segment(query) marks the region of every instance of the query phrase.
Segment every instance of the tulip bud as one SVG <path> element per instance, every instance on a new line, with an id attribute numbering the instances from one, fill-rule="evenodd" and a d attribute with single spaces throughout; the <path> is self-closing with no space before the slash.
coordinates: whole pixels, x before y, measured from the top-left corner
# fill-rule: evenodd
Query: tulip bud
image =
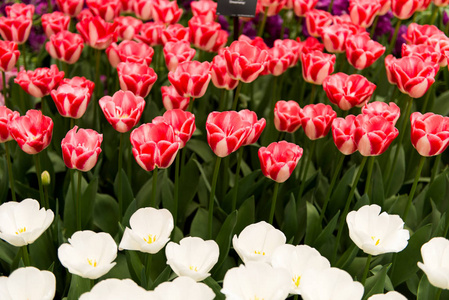
<path id="1" fill-rule="evenodd" d="M 41 180 L 43 185 L 46 186 L 50 185 L 51 181 L 51 177 L 48 171 L 47 172 L 46 170 L 41 173 Z"/>

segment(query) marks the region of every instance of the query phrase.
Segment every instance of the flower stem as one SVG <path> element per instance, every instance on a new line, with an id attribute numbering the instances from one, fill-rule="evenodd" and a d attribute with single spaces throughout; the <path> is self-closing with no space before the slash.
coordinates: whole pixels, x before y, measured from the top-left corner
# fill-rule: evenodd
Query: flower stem
<path id="1" fill-rule="evenodd" d="M 439 300 L 442 293 L 442 289 L 440 288 L 438 288 L 438 290 L 435 296 L 435 300 Z"/>
<path id="2" fill-rule="evenodd" d="M 271 224 L 273 223 L 275 210 L 277 197 L 278 194 L 279 184 L 277 181 L 274 186 L 272 201 L 271 206 L 269 218 L 268 222 Z"/>
<path id="3" fill-rule="evenodd" d="M 96 101 L 92 104 L 94 104 L 94 112 L 93 110 L 95 128 L 99 131 L 100 131 L 100 120 L 98 110 L 98 102 L 101 97 L 100 78 L 100 68 L 101 54 L 101 50 L 97 49 L 96 48 L 95 53 L 96 69 L 95 76 L 95 80 L 96 96 L 97 94 Z"/>
<path id="4" fill-rule="evenodd" d="M 332 13 L 332 11 L 334 0 L 331 0 L 331 1 L 328 8 L 328 12 L 331 13 Z"/>
<path id="5" fill-rule="evenodd" d="M 40 195 L 40 199 L 41 207 L 45 207 L 48 208 L 50 207 L 46 207 L 45 200 L 42 183 L 41 176 L 41 169 L 40 162 L 39 153 L 38 153 L 34 155 L 36 172 L 37 177 L 38 181 Z"/>
<path id="6" fill-rule="evenodd" d="M 302 105 L 304 104 L 303 98 L 304 99 L 305 92 L 306 86 L 306 82 L 303 78 L 302 81 L 302 82 L 300 90 L 300 95 L 298 100 L 298 104 L 299 102 L 301 106 Z M 300 81 L 302 77 L 300 75 Z"/>
<path id="7" fill-rule="evenodd" d="M 365 267 L 362 277 L 361 281 L 362 285 L 364 285 L 370 268 L 371 258 L 372 260 L 372 256 L 370 253 L 367 258 Z"/>
<path id="8" fill-rule="evenodd" d="M 224 89 L 221 89 L 220 93 L 219 106 L 218 111 L 223 111 L 223 110 L 225 106 L 225 102 L 226 98 L 225 98 L 227 90 L 223 88 Z"/>
<path id="9" fill-rule="evenodd" d="M 375 29 L 376 30 L 379 18 L 379 15 L 376 15 L 374 22 L 371 28 L 370 35 L 371 39 L 373 39 L 375 33 Z"/>
<path id="10" fill-rule="evenodd" d="M 436 19 L 438 15 L 439 9 L 439 7 L 435 5 L 433 5 L 433 9 L 429 24 L 434 24 Z"/>
<path id="11" fill-rule="evenodd" d="M 120 223 L 123 216 L 123 205 L 122 184 L 122 176 L 123 154 L 123 146 L 124 142 L 123 141 L 124 133 L 120 133 L 120 140 L 118 158 L 118 192 L 119 212 L 119 219 Z"/>
<path id="12" fill-rule="evenodd" d="M 396 25 L 394 33 L 388 48 L 385 55 L 386 56 L 392 53 L 393 50 L 396 42 L 400 26 L 402 22 L 402 20 L 400 19 L 398 19 Z"/>
<path id="13" fill-rule="evenodd" d="M 156 166 L 153 171 L 152 186 L 152 195 L 150 205 L 150 207 L 152 207 L 156 208 L 156 199 L 157 185 L 158 173 L 158 169 Z"/>
<path id="14" fill-rule="evenodd" d="M 308 170 L 312 159 L 312 156 L 315 150 L 316 142 L 314 141 L 312 141 L 312 145 L 311 145 L 309 153 L 307 159 L 305 163 L 305 167 L 302 174 L 301 175 L 301 183 L 298 195 L 298 199 L 300 199 L 302 196 L 304 190 L 307 177 Z"/>
<path id="15" fill-rule="evenodd" d="M 209 199 L 209 205 L 208 224 L 208 228 L 209 238 L 212 239 L 213 219 L 214 202 L 216 186 L 219 173 L 220 165 L 222 158 L 217 156 L 213 176 L 211 187 L 211 191 Z"/>
<path id="16" fill-rule="evenodd" d="M 17 201 L 15 192 L 14 183 L 14 176 L 13 174 L 11 161 L 9 147 L 8 142 L 6 142 L 5 145 L 5 149 L 7 161 L 8 172 L 10 185 L 12 197 L 12 199 L 15 203 Z"/>
<path id="17" fill-rule="evenodd" d="M 435 160 L 434 163 L 431 174 L 431 176 L 429 184 L 432 183 L 435 177 L 439 170 L 439 166 L 441 161 L 441 155 L 438 155 Z"/>
<path id="18" fill-rule="evenodd" d="M 26 54 L 26 44 L 24 43 L 23 42 L 22 47 L 21 55 L 23 59 L 23 66 L 26 72 L 27 70 Z M 18 71 L 20 71 L 20 68 L 18 68 Z"/>
<path id="19" fill-rule="evenodd" d="M 325 214 L 326 209 L 329 202 L 330 198 L 331 195 L 337 179 L 341 170 L 345 157 L 345 155 L 340 153 L 340 157 L 337 164 L 334 174 L 332 178 L 331 183 L 327 191 L 326 195 L 321 212 L 320 217 L 320 223 L 323 221 Z"/>
<path id="20" fill-rule="evenodd" d="M 145 273 L 146 281 L 148 282 L 143 283 L 145 286 L 145 288 L 149 288 L 148 284 L 150 277 L 150 269 L 152 261 L 152 255 L 149 253 L 144 253 L 145 257 Z"/>
<path id="21" fill-rule="evenodd" d="M 2 91 L 4 99 L 5 106 L 8 106 L 6 105 L 7 103 L 7 97 L 6 80 L 6 73 L 2 71 Z M 12 105 L 10 105 L 10 108 L 12 108 Z"/>
<path id="22" fill-rule="evenodd" d="M 426 93 L 426 95 L 421 111 L 423 114 L 426 113 L 427 108 L 430 97 L 430 95 L 432 91 L 433 86 L 432 84 Z"/>
<path id="23" fill-rule="evenodd" d="M 266 7 L 264 12 L 262 22 L 259 28 L 259 30 L 257 36 L 262 37 L 264 30 L 267 18 L 268 11 L 269 7 Z"/>
<path id="24" fill-rule="evenodd" d="M 241 163 L 243 155 L 243 147 L 240 147 L 238 151 L 237 165 L 236 169 L 235 178 L 234 183 L 235 181 L 231 208 L 231 212 L 232 212 L 236 209 L 237 199 L 239 184 L 239 178 L 241 166 Z"/>
<path id="25" fill-rule="evenodd" d="M 312 86 L 310 100 L 310 104 L 314 104 L 317 92 L 317 85 L 313 84 Z"/>
<path id="26" fill-rule="evenodd" d="M 177 156 L 176 154 L 175 163 L 175 173 L 174 192 L 174 205 L 172 215 L 173 213 L 174 224 L 176 228 L 177 221 L 178 207 L 179 189 L 179 185 L 180 165 L 181 155 L 179 152 Z M 174 233 L 176 231 L 173 231 L 173 235 Z"/>
<path id="27" fill-rule="evenodd" d="M 422 156 L 420 160 L 420 161 L 412 187 L 409 195 L 407 204 L 404 211 L 403 220 L 405 222 L 408 215 L 411 204 L 416 190 L 419 179 L 421 175 L 421 172 L 425 162 L 426 157 Z"/>
<path id="28" fill-rule="evenodd" d="M 231 109 L 231 110 L 235 111 L 237 108 L 239 96 L 241 89 L 242 85 L 242 81 L 239 81 L 238 85 L 235 91 L 233 103 Z"/>
<path id="29" fill-rule="evenodd" d="M 23 262 L 25 266 L 31 266 L 30 259 L 28 251 L 28 245 L 25 245 L 21 247 L 22 249 L 22 256 Z"/>
<path id="30" fill-rule="evenodd" d="M 192 97 L 189 101 L 189 102 L 187 110 L 188 112 L 192 112 L 193 114 L 193 104 L 195 99 L 193 98 Z"/>
<path id="31" fill-rule="evenodd" d="M 350 205 L 354 196 L 357 185 L 363 171 L 365 165 L 368 158 L 369 157 L 365 156 L 362 161 L 359 167 L 359 169 L 355 179 L 353 183 L 349 194 L 342 214 L 341 217 L 335 244 L 334 251 L 332 258 L 332 261 L 335 261 L 339 246 L 346 218 L 346 216 L 348 213 Z"/>
<path id="32" fill-rule="evenodd" d="M 371 189 L 371 181 L 373 168 L 375 160 L 375 156 L 371 156 L 370 159 L 368 166 L 368 171 L 366 183 L 365 188 L 365 194 L 367 194 L 370 198 L 370 202 L 371 204 L 371 199 L 370 195 Z"/>
<path id="33" fill-rule="evenodd" d="M 78 170 L 78 179 L 77 190 L 76 209 L 77 218 L 76 221 L 77 229 L 78 231 L 81 230 L 81 183 L 82 175 L 81 171 Z"/>

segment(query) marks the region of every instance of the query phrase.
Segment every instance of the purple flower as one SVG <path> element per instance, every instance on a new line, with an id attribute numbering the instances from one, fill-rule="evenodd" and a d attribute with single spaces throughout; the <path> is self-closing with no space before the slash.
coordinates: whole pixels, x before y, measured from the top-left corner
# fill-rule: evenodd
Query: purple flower
<path id="1" fill-rule="evenodd" d="M 31 30 L 28 42 L 33 52 L 39 52 L 42 48 L 42 47 L 46 40 L 46 36 L 43 32 L 42 27 L 33 26 Z"/>
<path id="2" fill-rule="evenodd" d="M 335 15 L 339 15 L 348 14 L 349 12 L 349 0 L 333 0 L 332 9 L 332 14 Z M 332 0 L 319 0 L 316 6 L 314 7 L 317 9 L 328 11 L 329 6 Z"/>
<path id="3" fill-rule="evenodd" d="M 448 23 L 449 19 L 449 17 L 445 9 L 443 12 L 443 25 L 446 25 Z"/>
<path id="4" fill-rule="evenodd" d="M 392 54 L 397 57 L 399 57 L 401 56 L 402 48 L 402 44 L 406 43 L 406 39 L 402 36 L 405 35 L 407 31 L 407 27 L 406 25 L 402 25 L 399 29 L 395 45 L 395 47 L 393 50 Z M 392 37 L 394 33 L 394 29 L 391 33 L 391 35 Z"/>
<path id="5" fill-rule="evenodd" d="M 390 10 L 388 13 L 382 16 L 379 16 L 373 39 L 379 41 L 383 35 L 387 34 L 391 35 L 394 33 L 394 29 L 392 25 L 391 24 L 391 19 L 393 18 L 393 14 Z"/>
<path id="6" fill-rule="evenodd" d="M 243 34 L 247 36 L 251 39 L 253 39 L 257 36 L 257 32 L 253 20 L 244 23 L 243 26 L 242 34 Z"/>
<path id="7" fill-rule="evenodd" d="M 222 15 L 218 15 L 217 22 L 221 25 L 221 29 L 226 30 L 229 34 L 229 24 L 226 18 Z"/>

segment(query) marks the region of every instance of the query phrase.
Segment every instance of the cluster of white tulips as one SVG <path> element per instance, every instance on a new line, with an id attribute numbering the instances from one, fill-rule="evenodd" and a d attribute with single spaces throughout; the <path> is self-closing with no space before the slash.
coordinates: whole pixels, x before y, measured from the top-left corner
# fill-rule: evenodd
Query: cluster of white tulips
<path id="1" fill-rule="evenodd" d="M 81 295 L 80 300 L 104 299 L 214 299 L 215 293 L 209 286 L 200 282 L 207 278 L 219 258 L 219 246 L 215 241 L 192 237 L 185 237 L 178 243 L 168 242 L 174 226 L 172 214 L 167 209 L 141 208 L 130 217 L 130 228 L 126 228 L 119 246 L 107 232 L 77 231 L 57 250 L 60 263 L 71 273 L 89 279 L 97 279 L 106 274 L 114 267 L 118 251 L 132 250 L 155 254 L 165 246 L 167 263 L 178 277 L 172 281 L 159 284 L 153 291 L 148 291 L 129 279 L 106 279 L 99 282 L 88 292 Z M 248 226 L 232 239 L 232 246 L 244 264 L 237 267 L 229 269 L 225 275 L 221 292 L 229 299 L 284 299 L 291 295 L 300 295 L 304 300 L 327 299 L 362 299 L 364 292 L 363 285 L 352 278 L 346 271 L 332 267 L 328 260 L 315 249 L 306 245 L 286 245 L 286 238 L 282 231 L 263 221 Z M 354 243 L 369 256 L 402 251 L 408 244 L 409 235 L 400 216 L 383 213 L 378 205 L 369 205 L 347 214 L 349 234 Z M 23 247 L 34 242 L 53 222 L 54 215 L 51 210 L 40 209 L 38 201 L 27 199 L 20 202 L 10 202 L 0 205 L 0 238 L 17 247 Z M 56 277 L 49 271 L 41 271 L 34 267 L 22 267 L 12 272 L 9 277 L 0 277 L 0 299 L 53 299 L 55 295 Z M 427 275 L 430 283 L 446 290 L 449 286 L 449 240 L 437 236 L 421 247 L 423 262 L 417 264 Z M 399 293 L 392 291 L 386 294 L 370 296 L 369 300 L 394 299 L 407 299 Z"/>

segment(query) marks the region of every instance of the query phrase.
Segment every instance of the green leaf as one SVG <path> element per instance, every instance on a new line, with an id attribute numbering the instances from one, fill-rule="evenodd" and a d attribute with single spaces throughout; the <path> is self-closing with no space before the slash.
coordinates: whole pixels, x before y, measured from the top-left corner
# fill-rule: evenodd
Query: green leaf
<path id="1" fill-rule="evenodd" d="M 181 173 L 179 177 L 179 190 L 178 213 L 178 224 L 183 224 L 184 220 L 189 216 L 187 213 L 187 208 L 192 201 L 197 191 L 200 175 L 196 164 L 193 160 L 195 156 L 193 155 L 183 167 L 182 165 Z M 180 151 L 186 151 L 185 149 Z M 179 155 L 183 153 L 177 154 Z"/>
<path id="2" fill-rule="evenodd" d="M 243 204 L 239 207 L 238 211 L 237 220 L 234 232 L 238 234 L 239 233 L 247 226 L 255 222 L 255 203 L 254 196 L 251 196 L 243 202 Z"/>
<path id="3" fill-rule="evenodd" d="M 214 292 L 216 296 L 214 299 L 217 300 L 224 300 L 225 298 L 225 297 L 221 292 L 221 287 L 213 278 L 209 276 L 203 282 L 211 288 Z"/>
<path id="4" fill-rule="evenodd" d="M 383 202 L 385 197 L 384 194 L 384 190 L 382 172 L 379 165 L 378 161 L 376 160 L 374 165 L 372 177 L 371 188 L 371 194 L 369 198 L 371 199 L 371 204 L 377 204 L 382 207 L 383 207 Z"/>
<path id="5" fill-rule="evenodd" d="M 8 194 L 9 186 L 9 174 L 7 169 L 7 165 L 6 158 L 2 157 L 0 161 L 0 170 L 1 168 L 0 175 L 0 203 L 1 203 L 5 202 Z"/>
<path id="6" fill-rule="evenodd" d="M 422 300 L 437 299 L 436 294 L 437 296 L 438 288 L 433 286 L 428 280 L 427 276 L 424 274 L 421 279 L 419 283 L 417 294 L 417 300 Z M 440 299 L 444 299 L 446 298 L 442 298 Z"/>
<path id="7" fill-rule="evenodd" d="M 95 198 L 93 214 L 93 224 L 98 227 L 101 231 L 109 233 L 113 236 L 117 233 L 118 229 L 117 225 L 119 221 L 118 203 L 114 198 L 109 195 L 105 194 L 100 194 L 98 193 Z"/>
<path id="8" fill-rule="evenodd" d="M 314 205 L 309 202 L 307 202 L 307 223 L 305 239 L 305 244 L 310 245 L 312 245 L 315 239 L 319 234 L 321 230 L 320 218 L 318 213 Z"/>
<path id="9" fill-rule="evenodd" d="M 133 201 L 134 197 L 131 186 L 125 171 L 123 169 L 119 171 L 121 172 L 122 193 L 123 209 L 126 210 L 132 201 Z M 118 200 L 118 195 L 119 173 L 117 173 L 114 183 L 114 192 Z"/>
<path id="10" fill-rule="evenodd" d="M 337 214 L 331 219 L 327 225 L 318 236 L 313 244 L 313 248 L 319 249 L 323 246 L 328 242 L 333 239 L 333 233 L 336 227 L 340 213 L 341 212 L 337 212 Z M 326 247 L 329 248 L 331 247 Z"/>
<path id="11" fill-rule="evenodd" d="M 169 178 L 167 174 L 169 173 L 164 171 L 160 179 L 161 195 L 163 207 L 169 210 L 170 212 L 174 212 L 174 199 L 173 197 L 174 185 L 173 183 Z M 179 201 L 177 202 L 181 202 L 183 201 Z"/>
<path id="12" fill-rule="evenodd" d="M 166 266 L 165 268 L 155 280 L 150 287 L 150 290 L 154 290 L 158 285 L 164 282 L 168 281 L 171 273 L 171 268 L 170 266 Z"/>
<path id="13" fill-rule="evenodd" d="M 200 207 L 197 211 L 191 225 L 190 234 L 192 236 L 200 237 L 201 238 L 206 240 L 209 239 L 208 228 L 208 211 Z M 220 225 L 218 221 L 214 218 L 213 227 L 213 236 L 216 236 L 220 227 Z"/>
<path id="14" fill-rule="evenodd" d="M 356 168 L 355 164 L 349 169 L 347 170 L 335 188 L 330 200 L 328 208 L 331 215 L 336 213 L 337 211 L 341 210 L 341 208 L 345 206 L 345 202 L 349 194 L 351 186 L 355 174 Z"/>
<path id="15" fill-rule="evenodd" d="M 404 147 L 401 145 L 396 163 L 394 170 L 392 170 L 391 181 L 389 184 L 389 188 L 386 195 L 387 197 L 398 193 L 403 184 L 405 176 L 405 156 Z M 392 148 L 393 151 L 390 151 L 390 161 L 391 163 L 394 157 L 395 149 L 396 148 Z M 384 179 L 388 179 L 386 174 Z M 388 185 L 388 183 L 385 183 L 386 188 Z"/>
<path id="16" fill-rule="evenodd" d="M 396 260 L 392 267 L 391 278 L 392 282 L 395 287 L 405 281 L 418 271 L 417 262 L 421 260 L 421 255 L 420 250 L 422 245 L 430 239 L 431 229 L 431 224 L 428 224 L 418 229 L 409 239 L 408 246 L 404 250 L 397 254 Z"/>
<path id="17" fill-rule="evenodd" d="M 207 143 L 201 140 L 196 139 L 192 139 L 186 144 L 186 148 L 196 153 L 203 161 L 207 162 L 212 161 L 215 157 L 212 151 Z"/>
<path id="18" fill-rule="evenodd" d="M 293 195 L 294 194 L 290 194 L 290 199 L 286 205 L 285 204 L 284 215 L 284 221 L 281 227 L 282 232 L 286 235 L 287 240 L 290 240 L 295 234 L 298 230 L 298 223 L 297 214 L 296 201 Z"/>
<path id="19" fill-rule="evenodd" d="M 365 300 L 372 295 L 377 294 L 382 294 L 384 291 L 385 286 L 385 282 L 387 275 L 387 273 L 391 266 L 391 264 L 390 264 L 383 266 L 379 265 L 372 269 L 375 275 L 368 278 L 367 279 L 365 285 L 365 291 L 369 291 L 367 292 L 366 292 L 363 298 Z"/>
<path id="20" fill-rule="evenodd" d="M 220 268 L 222 264 L 228 255 L 232 238 L 238 215 L 237 210 L 229 214 L 222 226 L 215 240 L 219 247 L 219 258 L 217 263 L 214 267 L 212 274 L 214 274 L 216 270 Z"/>
<path id="21" fill-rule="evenodd" d="M 9 265 L 11 265 L 15 257 L 19 251 L 18 250 L 19 248 L 13 246 L 6 242 L 1 239 L 0 240 L 0 260 L 4 261 L 5 262 Z"/>
<path id="22" fill-rule="evenodd" d="M 434 107 L 437 107 L 438 109 L 438 113 L 442 115 L 448 115 L 449 113 L 449 91 L 445 91 L 445 92 L 439 95 L 435 100 Z"/>
<path id="23" fill-rule="evenodd" d="M 130 274 L 132 279 L 136 282 L 140 282 L 141 280 L 141 271 L 144 267 L 140 260 L 138 255 L 136 251 L 125 250 L 126 261 L 127 263 L 129 274 Z"/>
<path id="24" fill-rule="evenodd" d="M 80 296 L 84 293 L 89 291 L 91 288 L 91 280 L 89 279 L 83 278 L 77 275 L 72 274 L 71 276 L 72 276 L 69 290 L 67 300 L 78 300 Z"/>
<path id="25" fill-rule="evenodd" d="M 435 203 L 438 208 L 439 211 L 446 211 L 447 207 L 447 180 L 448 182 L 447 176 L 447 172 L 448 168 L 445 171 L 439 174 L 435 177 L 434 181 L 430 183 L 429 187 L 426 194 L 426 199 L 428 200 L 432 199 Z"/>

